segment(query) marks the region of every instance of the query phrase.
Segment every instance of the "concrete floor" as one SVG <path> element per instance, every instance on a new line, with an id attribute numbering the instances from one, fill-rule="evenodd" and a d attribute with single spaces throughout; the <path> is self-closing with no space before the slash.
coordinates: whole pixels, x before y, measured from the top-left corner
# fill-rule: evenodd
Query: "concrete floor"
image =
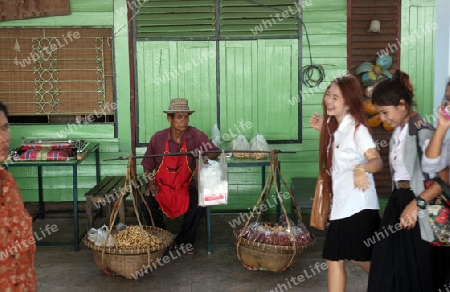
<path id="1" fill-rule="evenodd" d="M 94 262 L 92 250 L 87 249 L 81 242 L 79 251 L 74 251 L 73 246 L 38 246 L 36 256 L 36 268 L 38 276 L 38 291 L 184 291 L 294 291 L 312 291 L 316 292 L 327 291 L 327 270 L 319 267 L 326 267 L 325 262 L 321 257 L 322 244 L 324 239 L 323 232 L 313 232 L 318 235 L 315 246 L 304 252 L 292 270 L 288 270 L 278 274 L 266 271 L 249 271 L 242 266 L 237 257 L 232 237 L 232 227 L 227 223 L 238 215 L 229 214 L 212 216 L 213 243 L 212 254 L 207 254 L 206 241 L 206 225 L 204 221 L 200 224 L 198 231 L 196 245 L 197 254 L 192 256 L 184 255 L 176 257 L 166 264 L 136 280 L 125 279 L 121 276 L 109 276 L 98 270 Z M 38 231 L 47 224 L 56 225 L 58 230 L 40 241 L 59 240 L 71 241 L 73 221 L 71 218 L 47 218 L 35 221 L 33 230 Z M 367 277 L 360 269 L 351 263 L 347 263 L 346 267 L 348 279 L 347 290 L 353 292 L 366 291 Z M 175 220 L 168 225 L 168 229 L 173 233 L 177 232 L 179 222 Z M 80 230 L 86 229 L 84 219 L 80 218 Z M 100 217 L 96 222 L 97 226 L 103 223 Z M 296 278 L 304 280 L 301 284 Z"/>

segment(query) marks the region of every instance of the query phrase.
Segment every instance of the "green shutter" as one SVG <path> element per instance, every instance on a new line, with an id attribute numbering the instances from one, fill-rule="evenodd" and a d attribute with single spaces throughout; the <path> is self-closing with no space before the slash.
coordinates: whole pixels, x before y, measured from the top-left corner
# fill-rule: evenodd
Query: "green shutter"
<path id="1" fill-rule="evenodd" d="M 197 38 L 238 37 L 242 38 L 283 37 L 296 38 L 298 34 L 298 14 L 299 6 L 297 2 L 290 0 L 281 0 L 276 2 L 268 0 L 257 1 L 235 0 L 185 1 L 162 1 L 148 0 L 139 5 L 140 1 L 136 2 L 135 9 L 137 13 L 136 22 L 138 38 Z M 216 17 L 220 18 L 219 24 L 216 28 Z"/>
<path id="2" fill-rule="evenodd" d="M 271 36 L 298 37 L 298 2 L 290 0 L 280 0 L 276 1 L 268 0 L 249 1 L 241 0 L 222 0 L 220 3 L 220 37 L 263 37 Z"/>
<path id="3" fill-rule="evenodd" d="M 203 1 L 176 1 L 172 0 L 161 1 L 147 0 L 138 11 L 136 19 L 137 33 L 137 38 L 174 38 L 197 37 L 215 37 L 215 0 Z"/>

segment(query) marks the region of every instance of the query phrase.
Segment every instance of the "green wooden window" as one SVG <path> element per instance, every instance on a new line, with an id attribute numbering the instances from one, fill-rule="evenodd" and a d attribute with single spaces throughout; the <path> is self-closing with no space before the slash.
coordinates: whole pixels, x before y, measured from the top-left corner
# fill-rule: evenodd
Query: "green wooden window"
<path id="1" fill-rule="evenodd" d="M 197 111 L 191 118 L 190 124 L 199 128 L 209 135 L 214 124 L 219 124 L 225 142 L 233 139 L 237 134 L 242 133 L 249 139 L 258 134 L 263 134 L 270 142 L 299 142 L 301 138 L 299 127 L 300 106 L 291 100 L 297 100 L 299 89 L 299 40 L 298 3 L 284 0 L 276 2 L 266 0 L 258 1 L 243 0 L 177 1 L 157 1 L 149 0 L 136 7 L 138 95 L 137 104 L 139 115 L 137 120 L 138 145 L 144 146 L 154 132 L 168 126 L 165 116 L 162 112 L 168 105 L 171 98 L 184 97 L 188 99 L 191 107 Z"/>
<path id="2" fill-rule="evenodd" d="M 176 0 L 164 1 L 147 0 L 135 8 L 137 12 L 137 38 L 205 38 L 209 39 L 242 37 L 243 38 L 255 38 L 275 36 L 297 38 L 298 34 L 298 12 L 300 8 L 298 1 L 286 0 L 273 1 L 269 0 L 220 0 L 198 1 L 180 1 Z"/>
<path id="3" fill-rule="evenodd" d="M 219 123 L 224 141 L 233 139 L 240 132 L 250 139 L 256 134 L 264 134 L 267 140 L 275 141 L 298 140 L 298 103 L 291 103 L 292 97 L 296 98 L 298 90 L 298 69 L 297 40 L 253 40 L 249 41 L 224 41 L 219 43 L 219 57 L 216 56 L 216 41 L 205 41 L 137 42 L 138 72 L 138 111 L 138 143 L 145 144 L 153 133 L 168 126 L 163 110 L 167 109 L 170 99 L 177 97 L 184 97 L 188 99 L 192 108 L 197 112 L 191 116 L 190 124 L 199 128 L 209 134 L 213 124 Z M 218 74 L 216 67 L 216 59 L 220 59 Z M 217 74 L 220 75 L 220 84 L 217 83 Z"/>

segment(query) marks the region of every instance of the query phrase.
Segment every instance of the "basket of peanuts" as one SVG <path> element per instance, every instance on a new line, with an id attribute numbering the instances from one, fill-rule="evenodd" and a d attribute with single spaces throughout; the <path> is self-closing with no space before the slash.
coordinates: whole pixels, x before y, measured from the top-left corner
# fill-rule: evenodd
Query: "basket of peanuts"
<path id="1" fill-rule="evenodd" d="M 126 226 L 124 229 L 117 232 L 116 230 L 110 233 L 110 238 L 106 237 L 106 244 L 100 245 L 88 236 L 83 238 L 83 243 L 93 251 L 95 264 L 99 270 L 103 271 L 107 274 L 120 275 L 128 279 L 136 278 L 142 267 L 158 267 L 157 263 L 158 259 L 162 259 L 169 246 L 172 244 L 173 236 L 167 231 L 157 227 L 149 226 L 135 226 Z"/>
<path id="2" fill-rule="evenodd" d="M 157 268 L 157 261 L 162 258 L 168 249 L 173 243 L 173 236 L 169 231 L 153 226 L 148 226 L 142 225 L 137 211 L 136 200 L 133 192 L 137 192 L 142 199 L 142 195 L 138 188 L 131 187 L 133 183 L 131 177 L 135 180 L 135 176 L 131 169 L 131 176 L 130 173 L 130 160 L 129 162 L 125 184 L 111 214 L 109 227 L 105 225 L 102 228 L 89 230 L 86 235 L 82 240 L 86 247 L 93 250 L 94 258 L 95 263 L 98 269 L 104 272 L 108 275 L 120 275 L 128 279 L 136 279 L 143 273 L 140 273 L 143 268 L 148 267 Z M 138 221 L 138 225 L 127 226 L 122 223 L 115 224 L 118 212 L 128 191 L 129 191 Z"/>

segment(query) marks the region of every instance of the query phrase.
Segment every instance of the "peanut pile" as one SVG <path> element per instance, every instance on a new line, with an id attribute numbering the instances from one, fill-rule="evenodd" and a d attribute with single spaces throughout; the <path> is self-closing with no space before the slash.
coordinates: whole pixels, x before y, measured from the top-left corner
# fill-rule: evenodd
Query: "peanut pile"
<path id="1" fill-rule="evenodd" d="M 149 233 L 145 229 L 143 232 L 139 226 L 127 226 L 126 229 L 120 231 L 116 234 L 113 235 L 115 242 L 115 248 L 145 248 L 148 244 L 150 247 L 159 245 L 162 243 L 162 239 Z"/>

